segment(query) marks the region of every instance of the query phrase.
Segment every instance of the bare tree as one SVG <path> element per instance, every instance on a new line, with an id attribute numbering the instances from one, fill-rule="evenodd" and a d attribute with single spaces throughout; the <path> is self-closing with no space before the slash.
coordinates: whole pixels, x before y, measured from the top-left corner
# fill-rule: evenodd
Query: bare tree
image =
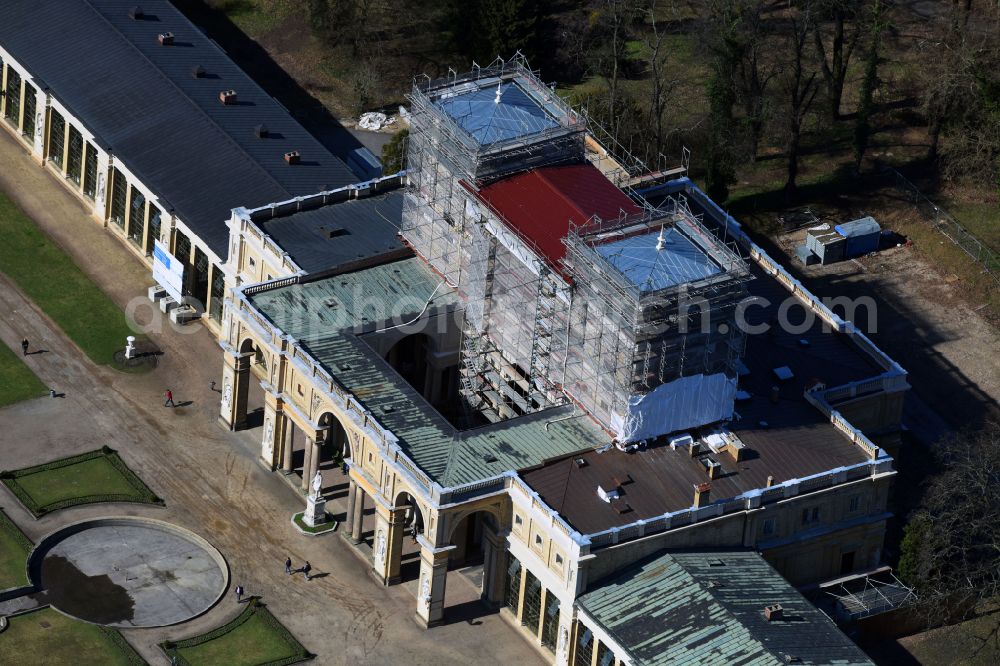
<path id="1" fill-rule="evenodd" d="M 768 113 L 768 98 L 766 94 L 769 83 L 778 72 L 771 56 L 767 51 L 771 44 L 765 31 L 763 17 L 766 0 L 751 0 L 742 8 L 740 58 L 736 71 L 738 95 L 745 117 L 744 121 L 749 133 L 749 156 L 751 161 L 756 161 L 758 155 L 759 145 Z"/>
<path id="2" fill-rule="evenodd" d="M 981 431 L 963 433 L 942 444 L 935 454 L 940 471 L 930 481 L 920 507 L 907 524 L 901 550 L 899 572 L 908 583 L 916 587 L 928 617 L 938 622 L 960 619 L 973 613 L 979 603 L 1000 598 L 1000 454 L 1000 423 L 990 423 Z"/>
<path id="3" fill-rule="evenodd" d="M 795 193 L 799 164 L 799 154 L 802 125 L 815 97 L 818 88 L 815 71 L 807 71 L 807 63 L 805 57 L 805 45 L 810 31 L 809 24 L 809 10 L 808 6 L 801 13 L 795 12 L 789 18 L 791 53 L 790 72 L 786 79 L 786 90 L 788 97 L 787 117 L 788 125 L 787 156 L 787 178 L 784 190 L 789 197 Z"/>
<path id="4" fill-rule="evenodd" d="M 823 76 L 826 86 L 831 120 L 838 120 L 845 81 L 851 57 L 862 32 L 856 20 L 862 4 L 861 0 L 822 0 L 813 5 L 813 29 L 814 41 Z M 824 23 L 830 23 L 829 51 L 825 43 Z"/>
<path id="5" fill-rule="evenodd" d="M 663 152 L 666 142 L 667 132 L 664 125 L 667 105 L 680 80 L 671 76 L 668 66 L 669 51 L 665 42 L 667 34 L 657 20 L 659 5 L 658 0 L 652 0 L 647 11 L 649 17 L 650 31 L 645 40 L 648 62 L 650 83 L 649 118 L 653 133 L 653 144 L 650 151 L 654 159 Z"/>

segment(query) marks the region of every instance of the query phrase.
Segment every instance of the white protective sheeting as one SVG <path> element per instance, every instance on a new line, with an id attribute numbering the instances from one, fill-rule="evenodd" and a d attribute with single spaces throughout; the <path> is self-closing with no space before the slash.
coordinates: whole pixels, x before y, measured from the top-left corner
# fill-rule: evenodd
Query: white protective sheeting
<path id="1" fill-rule="evenodd" d="M 619 442 L 630 442 L 652 438 L 680 430 L 704 425 L 732 418 L 737 385 L 736 379 L 727 377 L 723 372 L 711 375 L 700 374 L 681 378 L 660 386 L 646 395 L 632 395 L 628 401 L 628 410 L 626 414 L 612 413 L 612 426 Z"/>

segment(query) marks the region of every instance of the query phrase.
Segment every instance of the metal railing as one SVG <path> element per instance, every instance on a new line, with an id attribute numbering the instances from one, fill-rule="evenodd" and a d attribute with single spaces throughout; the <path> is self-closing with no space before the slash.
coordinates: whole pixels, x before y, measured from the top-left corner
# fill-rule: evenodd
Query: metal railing
<path id="1" fill-rule="evenodd" d="M 1000 285 L 1000 253 L 996 252 L 967 230 L 946 211 L 927 197 L 918 187 L 894 168 L 887 166 L 883 168 L 883 173 L 888 175 L 893 185 L 906 195 L 907 200 L 916 208 L 927 224 L 949 239 L 975 261 L 981 265 L 984 271 L 996 282 Z"/>

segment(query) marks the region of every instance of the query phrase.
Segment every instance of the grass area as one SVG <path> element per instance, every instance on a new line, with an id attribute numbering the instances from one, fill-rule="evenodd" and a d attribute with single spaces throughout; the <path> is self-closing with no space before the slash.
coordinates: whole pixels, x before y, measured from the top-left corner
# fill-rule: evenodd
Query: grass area
<path id="1" fill-rule="evenodd" d="M 123 347 L 125 336 L 134 334 L 123 312 L 77 267 L 69 256 L 50 239 L 5 195 L 0 192 L 0 236 L 4 239 L 0 246 L 0 271 L 10 277 L 26 295 L 30 298 L 96 363 L 109 364 L 113 362 L 115 352 Z"/>
<path id="2" fill-rule="evenodd" d="M 32 547 L 32 543 L 10 519 L 4 512 L 0 509 L 0 590 L 16 588 L 28 584 L 26 572 L 26 564 L 27 556 Z"/>
<path id="3" fill-rule="evenodd" d="M 285 627 L 256 599 L 252 599 L 236 619 L 206 634 L 181 641 L 161 643 L 161 647 L 168 657 L 176 656 L 179 664 L 194 666 L 282 666 L 307 660 L 313 658 Z"/>
<path id="4" fill-rule="evenodd" d="M 334 530 L 338 522 L 328 519 L 327 522 L 315 527 L 309 525 L 303 521 L 304 513 L 300 512 L 293 515 L 293 519 L 296 526 L 305 532 L 311 534 L 320 534 L 325 532 Z"/>
<path id="5" fill-rule="evenodd" d="M 16 353 L 0 342 L 0 407 L 6 406 L 22 400 L 38 397 L 46 393 L 47 389 Z"/>
<path id="6" fill-rule="evenodd" d="M 979 240 L 996 252 L 1000 252 L 1000 208 L 997 204 L 965 201 L 947 200 L 943 207 L 954 219 Z"/>
<path id="7" fill-rule="evenodd" d="M 3 482 L 36 517 L 70 506 L 100 502 L 163 503 L 126 465 L 115 451 L 105 447 L 103 449 L 20 470 L 0 472 Z"/>
<path id="8" fill-rule="evenodd" d="M 296 0 L 213 0 L 208 3 L 219 10 L 231 21 L 249 36 L 256 38 L 278 26 L 285 18 L 295 11 L 303 11 L 300 3 Z"/>
<path id="9" fill-rule="evenodd" d="M 9 626 L 0 636 L 0 662 L 7 666 L 35 666 L 39 664 L 50 666 L 132 666 L 147 664 L 117 631 L 71 619 L 47 607 L 9 618 Z"/>

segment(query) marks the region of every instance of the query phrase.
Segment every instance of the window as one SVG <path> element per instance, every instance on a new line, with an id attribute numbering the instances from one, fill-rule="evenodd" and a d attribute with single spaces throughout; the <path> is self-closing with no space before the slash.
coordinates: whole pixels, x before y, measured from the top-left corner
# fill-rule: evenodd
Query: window
<path id="1" fill-rule="evenodd" d="M 858 511 L 860 507 L 860 503 L 861 495 L 855 495 L 850 498 L 848 511 L 852 513 Z"/>
<path id="2" fill-rule="evenodd" d="M 144 195 L 132 185 L 131 190 L 131 200 L 128 221 L 128 227 L 127 232 L 128 238 L 136 244 L 141 246 L 145 222 L 145 205 L 146 201 Z"/>
<path id="3" fill-rule="evenodd" d="M 515 514 L 514 518 L 514 522 L 516 526 L 522 526 L 523 524 L 523 520 L 521 516 L 516 514 Z"/>
<path id="4" fill-rule="evenodd" d="M 607 645 L 598 642 L 597 661 L 598 666 L 611 666 L 614 662 L 614 654 Z"/>
<path id="5" fill-rule="evenodd" d="M 766 536 L 775 534 L 776 520 L 773 518 L 768 518 L 763 521 L 762 528 L 762 534 Z"/>
<path id="6" fill-rule="evenodd" d="M 810 509 L 803 509 L 802 514 L 802 523 L 806 525 L 818 522 L 819 520 L 819 507 L 813 507 Z"/>
<path id="7" fill-rule="evenodd" d="M 213 265 L 212 270 L 210 304 L 210 317 L 218 322 L 221 321 L 223 306 L 225 282 L 225 276 L 219 265 Z"/>
<path id="8" fill-rule="evenodd" d="M 542 590 L 540 581 L 529 571 L 525 570 L 526 579 L 525 584 L 524 601 L 521 624 L 528 628 L 533 634 L 537 634 L 541 611 L 541 602 Z"/>
<path id="9" fill-rule="evenodd" d="M 62 168 L 63 162 L 63 155 L 65 143 L 65 122 L 62 116 L 58 112 L 53 109 L 50 113 L 49 139 L 48 154 L 50 161 L 58 167 Z"/>
<path id="10" fill-rule="evenodd" d="M 209 263 L 207 255 L 199 248 L 195 246 L 194 257 L 194 282 L 193 293 L 198 302 L 196 306 L 202 312 L 206 309 L 209 293 Z"/>
<path id="11" fill-rule="evenodd" d="M 69 128 L 69 145 L 67 165 L 67 177 L 78 186 L 81 181 L 82 171 L 83 149 L 84 142 L 82 136 L 78 130 L 71 125 Z"/>
<path id="12" fill-rule="evenodd" d="M 36 127 L 36 91 L 31 85 L 25 84 L 24 107 L 24 113 L 22 127 L 22 135 L 28 139 L 29 143 L 33 142 L 34 135 Z"/>
<path id="13" fill-rule="evenodd" d="M 152 254 L 154 247 L 154 241 L 159 240 L 161 232 L 161 212 L 156 205 L 150 204 L 149 209 L 149 219 L 147 236 L 145 250 L 147 256 Z"/>
<path id="14" fill-rule="evenodd" d="M 541 535 L 540 534 L 536 534 L 534 540 L 535 545 L 540 547 L 543 543 L 543 539 Z"/>
<path id="15" fill-rule="evenodd" d="M 83 192 L 86 197 L 93 200 L 95 196 L 97 177 L 97 152 L 95 147 L 88 142 L 86 145 L 83 174 Z"/>
<path id="16" fill-rule="evenodd" d="M 554 651 L 556 647 L 557 634 L 558 630 L 560 603 L 558 597 L 547 590 L 545 595 L 544 612 L 542 620 L 542 628 L 541 641 L 542 645 Z"/>
<path id="17" fill-rule="evenodd" d="M 7 70 L 6 101 L 5 112 L 6 119 L 16 127 L 19 126 L 21 94 L 21 76 L 8 65 Z"/>
<path id="18" fill-rule="evenodd" d="M 593 657 L 594 641 L 594 637 L 592 631 L 579 624 L 577 626 L 577 642 L 573 666 L 591 666 Z"/>
<path id="19" fill-rule="evenodd" d="M 127 185 L 125 177 L 116 168 L 112 168 L 112 172 L 110 220 L 120 227 L 124 227 L 126 211 Z"/>
<path id="20" fill-rule="evenodd" d="M 250 268 L 254 268 L 256 264 L 255 261 L 256 260 L 252 257 L 248 257 L 248 264 Z"/>
<path id="21" fill-rule="evenodd" d="M 510 563 L 507 568 L 506 575 L 504 593 L 504 605 L 513 612 L 516 616 L 518 609 L 520 593 L 521 571 L 521 563 L 514 557 L 510 555 Z"/>
<path id="22" fill-rule="evenodd" d="M 564 561 L 562 556 L 559 553 L 555 554 L 555 563 L 558 567 L 562 565 Z"/>

